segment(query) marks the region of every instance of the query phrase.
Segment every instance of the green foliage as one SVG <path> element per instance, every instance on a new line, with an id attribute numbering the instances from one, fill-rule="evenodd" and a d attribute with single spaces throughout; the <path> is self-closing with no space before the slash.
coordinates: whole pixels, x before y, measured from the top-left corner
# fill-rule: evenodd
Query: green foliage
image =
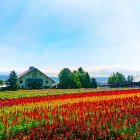
<path id="1" fill-rule="evenodd" d="M 78 75 L 77 71 L 75 71 L 71 73 L 72 79 L 71 88 L 81 88 L 82 85 L 81 84 L 79 74 Z"/>
<path id="2" fill-rule="evenodd" d="M 78 71 L 81 75 L 85 73 L 85 72 L 81 66 L 79 69 L 78 67 Z"/>
<path id="3" fill-rule="evenodd" d="M 134 78 L 132 75 L 128 75 L 127 80 L 128 82 L 132 82 Z"/>
<path id="4" fill-rule="evenodd" d="M 91 79 L 88 73 L 87 72 L 83 74 L 83 88 L 90 88 L 91 86 Z"/>
<path id="5" fill-rule="evenodd" d="M 110 83 L 120 83 L 126 81 L 125 76 L 122 74 L 118 72 L 116 74 L 114 73 L 109 77 L 108 82 L 108 83 L 112 84 Z"/>
<path id="6" fill-rule="evenodd" d="M 133 85 L 133 79 L 134 79 L 132 75 L 128 75 L 126 79 L 125 76 L 122 74 L 118 72 L 116 73 L 114 73 L 109 77 L 108 82 L 111 86 L 112 87 L 132 87 Z"/>
<path id="7" fill-rule="evenodd" d="M 91 81 L 91 87 L 93 88 L 97 88 L 97 83 L 95 78 L 92 78 Z"/>
<path id="8" fill-rule="evenodd" d="M 117 87 L 124 84 L 126 81 L 125 76 L 122 74 L 118 72 L 117 73 L 113 73 L 110 77 L 109 76 L 108 83 L 112 85 L 110 86 Z"/>
<path id="9" fill-rule="evenodd" d="M 4 83 L 4 81 L 2 80 L 0 80 L 0 85 L 3 85 Z"/>
<path id="10" fill-rule="evenodd" d="M 67 88 L 71 88 L 71 84 L 73 81 L 72 73 L 71 73 L 70 69 L 66 68 L 65 68 L 62 70 L 61 71 L 59 75 L 59 82 L 58 87 L 61 88 L 66 89 Z"/>
<path id="11" fill-rule="evenodd" d="M 16 75 L 15 71 L 11 71 L 10 75 L 9 73 L 9 78 L 6 83 L 8 85 L 8 89 L 13 91 L 16 90 L 17 90 L 18 83 L 17 74 Z"/>
<path id="12" fill-rule="evenodd" d="M 90 88 L 91 86 L 91 82 L 92 82 L 90 77 L 88 73 L 86 72 L 80 67 L 80 68 L 77 69 L 79 70 L 70 71 L 70 69 L 66 68 L 65 68 L 62 70 L 61 71 L 59 75 L 59 82 L 58 87 L 61 88 Z"/>

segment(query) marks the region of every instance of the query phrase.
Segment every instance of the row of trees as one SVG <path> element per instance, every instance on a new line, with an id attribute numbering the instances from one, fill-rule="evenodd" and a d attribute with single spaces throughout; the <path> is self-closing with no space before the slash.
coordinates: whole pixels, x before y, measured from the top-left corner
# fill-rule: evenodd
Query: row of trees
<path id="1" fill-rule="evenodd" d="M 62 89 L 71 88 L 97 88 L 97 84 L 96 81 L 92 80 L 91 79 L 88 73 L 89 72 L 85 72 L 81 67 L 79 68 L 78 69 L 78 70 L 71 71 L 69 68 L 65 68 L 62 70 L 61 71 L 59 74 L 59 81 L 58 88 L 64 88 Z"/>
<path id="2" fill-rule="evenodd" d="M 73 71 L 69 70 L 71 69 L 65 68 L 62 70 L 61 71 L 58 76 L 59 76 L 59 79 L 58 88 L 66 89 L 67 88 L 97 88 L 97 81 L 96 83 L 95 79 L 91 79 L 87 71 L 86 73 L 81 67 L 77 70 Z M 17 75 L 15 71 L 11 71 L 11 74 L 10 72 L 9 77 L 7 81 L 6 82 L 7 85 L 6 90 L 17 90 L 18 88 L 18 82 Z"/>
<path id="3" fill-rule="evenodd" d="M 108 79 L 108 83 L 112 86 L 110 87 L 130 87 L 134 84 L 132 83 L 134 78 L 133 77 L 132 75 L 128 75 L 128 76 L 126 79 L 124 75 L 118 72 L 117 73 L 113 73 Z"/>
<path id="4" fill-rule="evenodd" d="M 65 68 L 61 70 L 58 76 L 59 76 L 59 79 L 58 88 L 66 89 L 75 88 L 97 88 L 97 83 L 95 79 L 91 79 L 91 78 L 88 73 L 89 72 L 85 72 L 81 67 L 76 70 L 72 71 L 68 68 Z M 118 72 L 117 73 L 113 73 L 108 79 L 108 84 L 110 84 L 110 87 L 115 87 L 113 88 L 120 87 L 132 87 L 134 85 L 133 81 L 133 77 L 132 75 L 128 75 L 128 76 L 126 79 L 124 75 Z M 17 75 L 15 71 L 11 71 L 11 72 L 7 81 L 6 82 L 8 91 L 9 90 L 17 90 L 18 86 L 18 82 Z M 0 85 L 4 84 L 3 83 L 2 79 L 1 81 L 0 79 Z"/>

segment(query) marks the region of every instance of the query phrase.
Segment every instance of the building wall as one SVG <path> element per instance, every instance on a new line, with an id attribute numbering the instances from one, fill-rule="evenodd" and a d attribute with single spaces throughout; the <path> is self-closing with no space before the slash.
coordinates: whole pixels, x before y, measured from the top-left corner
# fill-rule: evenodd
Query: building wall
<path id="1" fill-rule="evenodd" d="M 29 77 L 30 78 L 34 79 L 39 78 L 43 80 L 43 87 L 53 87 L 53 83 L 54 84 L 52 80 L 50 79 L 45 75 L 37 70 L 34 70 L 29 73 L 20 78 L 19 78 L 19 86 L 20 88 L 24 87 L 22 88 L 27 88 L 26 81 Z M 21 82 L 22 80 L 22 83 L 20 83 Z"/>
<path id="2" fill-rule="evenodd" d="M 133 82 L 140 82 L 140 76 L 138 75 L 133 77 Z"/>

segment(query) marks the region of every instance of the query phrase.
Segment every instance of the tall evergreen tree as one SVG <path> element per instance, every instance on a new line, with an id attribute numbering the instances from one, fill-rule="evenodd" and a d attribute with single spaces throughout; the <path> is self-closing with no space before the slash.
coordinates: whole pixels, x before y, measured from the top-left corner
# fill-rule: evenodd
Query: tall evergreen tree
<path id="1" fill-rule="evenodd" d="M 0 85 L 3 85 L 4 83 L 4 81 L 2 80 L 0 80 Z"/>
<path id="2" fill-rule="evenodd" d="M 10 75 L 9 73 L 9 78 L 6 83 L 7 83 L 9 91 L 10 90 L 17 90 L 18 84 L 17 73 L 16 75 L 15 71 L 11 71 Z"/>
<path id="3" fill-rule="evenodd" d="M 84 80 L 83 84 L 83 88 L 90 88 L 91 86 L 91 79 L 88 73 L 87 72 L 83 74 L 83 82 Z"/>
<path id="4" fill-rule="evenodd" d="M 79 66 L 78 71 L 80 74 L 84 74 L 85 72 L 81 66 L 80 68 Z"/>
<path id="5" fill-rule="evenodd" d="M 84 88 L 85 86 L 85 73 L 86 73 L 81 67 L 77 69 L 79 70 L 77 72 L 81 85 L 81 87 Z"/>

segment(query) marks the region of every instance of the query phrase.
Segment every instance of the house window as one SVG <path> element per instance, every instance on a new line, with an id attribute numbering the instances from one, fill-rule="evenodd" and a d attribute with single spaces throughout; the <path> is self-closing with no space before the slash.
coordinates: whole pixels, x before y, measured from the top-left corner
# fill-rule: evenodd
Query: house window
<path id="1" fill-rule="evenodd" d="M 48 84 L 48 80 L 46 80 L 46 84 Z"/>

